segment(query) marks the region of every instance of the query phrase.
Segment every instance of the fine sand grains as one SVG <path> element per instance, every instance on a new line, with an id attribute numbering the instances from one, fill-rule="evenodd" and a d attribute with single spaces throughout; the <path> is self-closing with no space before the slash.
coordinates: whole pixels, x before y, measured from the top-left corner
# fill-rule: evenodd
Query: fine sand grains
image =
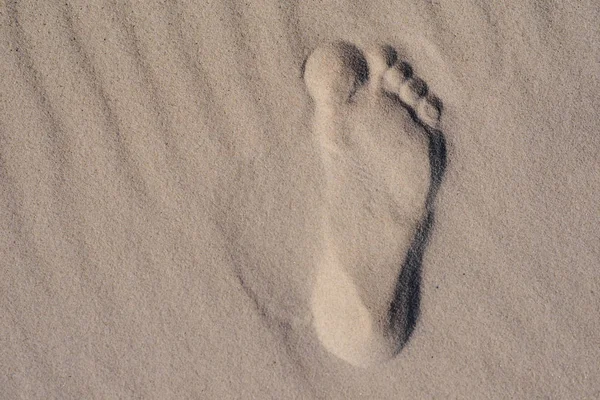
<path id="1" fill-rule="evenodd" d="M 543 1 L 279 0 L 97 0 L 32 1 L 0 0 L 0 399 L 391 399 L 600 399 L 600 239 L 600 117 L 600 40 L 598 2 L 590 0 Z M 303 62 L 317 49 L 307 66 L 309 91 L 301 74 Z M 440 106 L 429 92 L 444 100 L 443 116 L 436 127 Z M 448 166 L 444 171 L 444 136 L 447 140 Z M 391 44 L 398 54 L 389 49 L 362 43 Z"/>

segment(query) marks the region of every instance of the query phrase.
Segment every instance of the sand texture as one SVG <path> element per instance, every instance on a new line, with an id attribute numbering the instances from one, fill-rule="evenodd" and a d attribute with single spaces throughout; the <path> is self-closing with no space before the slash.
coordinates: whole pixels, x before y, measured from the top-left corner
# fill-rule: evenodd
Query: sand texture
<path id="1" fill-rule="evenodd" d="M 600 399 L 600 6 L 594 1 L 435 1 L 115 0 L 0 0 L 0 399 Z M 430 151 L 433 137 L 444 142 L 443 162 Z M 404 262 L 418 260 L 418 274 L 407 277 Z M 373 51 L 393 48 L 402 64 Z M 419 308 L 414 313 L 405 308 L 417 295 Z M 420 293 L 406 290 L 420 280 Z"/>

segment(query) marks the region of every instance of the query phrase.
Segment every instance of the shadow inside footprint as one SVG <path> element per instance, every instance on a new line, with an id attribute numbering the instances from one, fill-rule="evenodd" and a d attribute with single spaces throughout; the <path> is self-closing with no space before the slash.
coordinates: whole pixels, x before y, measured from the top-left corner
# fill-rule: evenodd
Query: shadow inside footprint
<path id="1" fill-rule="evenodd" d="M 431 185 L 427 196 L 426 205 L 427 211 L 425 217 L 417 228 L 415 235 L 402 266 L 401 272 L 397 281 L 394 295 L 388 315 L 390 327 L 397 343 L 399 343 L 398 352 L 405 346 L 414 330 L 420 313 L 422 263 L 425 251 L 434 222 L 434 200 L 443 178 L 445 172 L 447 161 L 446 141 L 443 133 L 439 130 L 423 126 L 427 133 L 429 141 L 429 155 L 431 170 Z M 412 117 L 417 121 L 417 117 Z"/>

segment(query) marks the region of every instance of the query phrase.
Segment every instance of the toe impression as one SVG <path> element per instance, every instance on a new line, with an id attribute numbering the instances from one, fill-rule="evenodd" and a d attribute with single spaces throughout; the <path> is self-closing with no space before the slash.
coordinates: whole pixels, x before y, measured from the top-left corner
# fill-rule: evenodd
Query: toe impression
<path id="1" fill-rule="evenodd" d="M 368 77 L 368 69 L 366 60 L 358 48 L 346 42 L 337 42 L 317 48 L 310 56 L 306 62 L 304 74 L 305 84 L 310 95 L 317 104 L 331 106 L 343 104 L 348 101 L 358 85 L 364 83 Z"/>

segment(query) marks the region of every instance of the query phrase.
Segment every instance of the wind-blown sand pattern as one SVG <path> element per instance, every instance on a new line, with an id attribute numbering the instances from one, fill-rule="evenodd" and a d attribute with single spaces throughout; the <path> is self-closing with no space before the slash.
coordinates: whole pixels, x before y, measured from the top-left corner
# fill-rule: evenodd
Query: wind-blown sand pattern
<path id="1" fill-rule="evenodd" d="M 535 2 L 300 1 L 26 1 L 2 0 L 0 10 L 0 398 L 385 399 L 414 398 L 596 398 L 600 396 L 599 239 L 600 161 L 598 7 L 593 1 Z M 365 43 L 389 44 L 445 104 L 438 128 L 445 135 L 448 164 L 433 203 L 436 215 L 420 265 L 420 313 L 409 338 L 395 357 L 358 358 L 359 368 L 325 347 L 312 301 L 324 252 L 324 225 L 331 202 L 332 175 L 314 127 L 315 105 L 302 76 L 302 65 L 314 50 L 341 40 L 366 50 Z M 355 281 L 364 301 L 388 297 L 394 271 Z M 349 259 L 366 254 L 346 242 L 354 236 L 330 240 Z M 359 220 L 367 217 L 368 209 L 352 201 L 346 204 Z M 360 161 L 379 160 L 381 147 L 374 146 Z M 383 174 L 369 173 L 375 178 L 404 171 L 392 162 Z M 394 254 L 391 241 L 381 246 L 381 254 Z M 403 118 L 395 106 L 392 118 Z"/>

